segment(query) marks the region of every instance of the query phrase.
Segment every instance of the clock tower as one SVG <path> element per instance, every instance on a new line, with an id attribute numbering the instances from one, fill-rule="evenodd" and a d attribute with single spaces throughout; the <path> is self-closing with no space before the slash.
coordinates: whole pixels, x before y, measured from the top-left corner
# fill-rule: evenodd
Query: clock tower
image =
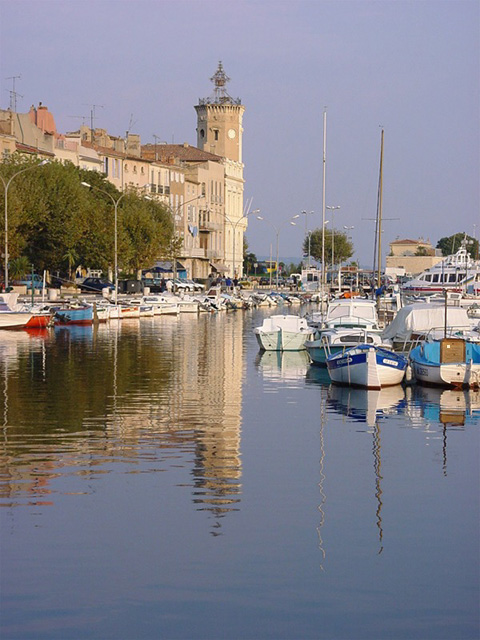
<path id="1" fill-rule="evenodd" d="M 224 71 L 222 62 L 219 62 L 217 70 L 210 80 L 214 83 L 214 91 L 212 97 L 201 99 L 195 109 L 197 113 L 197 148 L 221 157 L 224 168 L 224 182 L 223 193 L 207 194 L 207 216 L 218 215 L 222 230 L 218 243 L 211 247 L 212 255 L 216 255 L 224 262 L 221 266 L 231 278 L 243 276 L 243 240 L 247 225 L 247 216 L 244 210 L 243 199 L 244 187 L 242 153 L 242 139 L 243 133 L 242 120 L 245 109 L 239 98 L 235 99 L 228 94 L 226 86 L 230 79 Z M 214 202 L 222 208 L 214 213 Z M 209 244 L 214 243 L 214 238 L 210 237 Z"/>
<path id="2" fill-rule="evenodd" d="M 195 107 L 197 114 L 197 147 L 203 150 L 236 162 L 242 162 L 242 136 L 243 132 L 242 121 L 245 108 L 239 98 L 234 99 L 227 93 L 226 86 L 230 79 L 226 74 L 220 61 L 216 72 L 211 79 L 214 84 L 214 91 L 213 96 L 199 100 L 199 104 Z"/>

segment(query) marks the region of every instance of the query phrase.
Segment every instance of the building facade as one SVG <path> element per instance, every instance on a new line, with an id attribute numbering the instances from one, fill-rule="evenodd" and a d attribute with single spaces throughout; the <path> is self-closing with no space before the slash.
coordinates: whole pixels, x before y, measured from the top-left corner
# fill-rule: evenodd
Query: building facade
<path id="1" fill-rule="evenodd" d="M 442 260 L 442 256 L 437 254 L 437 252 L 430 242 L 421 238 L 417 240 L 407 239 L 398 239 L 390 243 L 390 255 L 386 257 L 386 267 L 392 270 L 404 270 L 406 274 L 416 275 L 433 266 Z"/>
<path id="2" fill-rule="evenodd" d="M 197 144 L 198 148 L 221 157 L 223 164 L 225 176 L 224 203 L 224 259 L 228 274 L 233 277 L 243 275 L 243 244 L 244 234 L 247 228 L 247 217 L 244 213 L 244 185 L 242 153 L 243 135 L 243 116 L 245 109 L 238 98 L 234 99 L 227 93 L 226 86 L 229 80 L 220 61 L 218 67 L 211 80 L 215 86 L 213 96 L 201 99 L 195 107 L 197 114 Z"/>

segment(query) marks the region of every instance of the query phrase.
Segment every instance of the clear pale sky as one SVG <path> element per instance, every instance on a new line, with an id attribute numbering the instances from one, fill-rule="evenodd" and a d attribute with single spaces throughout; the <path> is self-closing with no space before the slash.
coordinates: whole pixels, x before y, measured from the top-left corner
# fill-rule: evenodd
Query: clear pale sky
<path id="1" fill-rule="evenodd" d="M 95 125 L 114 135 L 124 135 L 127 130 L 141 135 L 142 143 L 153 142 L 155 133 L 161 141 L 196 144 L 196 115 L 193 106 L 213 92 L 210 80 L 220 59 L 231 80 L 227 90 L 245 104 L 244 129 L 245 199 L 279 230 L 280 256 L 300 256 L 306 223 L 304 215 L 293 228 L 286 221 L 303 210 L 315 212 L 307 218 L 310 229 L 322 226 L 323 110 L 327 110 L 326 204 L 342 207 L 335 215 L 335 227 L 351 226 L 356 255 L 364 266 L 372 262 L 374 221 L 376 215 L 381 126 L 385 131 L 383 210 L 384 222 L 383 245 L 397 238 L 428 238 L 435 244 L 440 237 L 461 231 L 480 237 L 479 192 L 480 170 L 479 162 L 480 8 L 479 1 L 345 1 L 111 0 L 0 0 L 0 105 L 9 107 L 13 76 L 22 76 L 16 80 L 17 110 L 24 112 L 41 101 L 53 112 L 59 132 L 76 130 L 84 119 L 89 125 L 92 105 L 96 105 Z M 261 256 L 275 252 L 276 235 L 270 224 L 253 219 L 246 234 L 251 250 Z"/>

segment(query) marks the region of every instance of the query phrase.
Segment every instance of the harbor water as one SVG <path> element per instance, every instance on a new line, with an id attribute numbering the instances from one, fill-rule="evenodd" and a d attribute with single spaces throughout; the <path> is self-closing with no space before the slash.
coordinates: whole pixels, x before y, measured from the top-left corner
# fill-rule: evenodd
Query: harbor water
<path id="1" fill-rule="evenodd" d="M 2 423 L 0 494 L 1 640 L 284 639 L 373 640 L 377 639 L 472 640 L 479 637 L 479 461 L 480 393 L 411 386 L 368 391 L 331 386 L 326 370 L 310 366 L 305 352 L 259 352 L 253 331 L 271 311 L 258 309 L 249 311 L 179 315 L 116 321 L 94 327 L 67 327 L 35 332 L 0 332 L 0 419 Z"/>

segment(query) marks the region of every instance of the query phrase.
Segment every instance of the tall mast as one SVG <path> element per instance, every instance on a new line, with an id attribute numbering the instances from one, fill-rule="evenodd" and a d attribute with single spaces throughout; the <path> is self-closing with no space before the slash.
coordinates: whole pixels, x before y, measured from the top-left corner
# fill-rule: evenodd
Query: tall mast
<path id="1" fill-rule="evenodd" d="M 378 273 L 378 286 L 381 287 L 381 276 L 382 256 L 381 252 L 382 238 L 382 208 L 383 186 L 383 158 L 384 136 L 384 130 L 382 127 L 381 134 L 381 142 L 380 165 L 379 179 L 378 196 L 378 259 L 377 263 Z"/>
<path id="2" fill-rule="evenodd" d="M 325 287 L 325 220 L 325 208 L 326 172 L 326 110 L 324 110 L 323 117 L 323 170 L 322 193 L 322 288 L 321 299 L 323 302 L 323 298 Z"/>

